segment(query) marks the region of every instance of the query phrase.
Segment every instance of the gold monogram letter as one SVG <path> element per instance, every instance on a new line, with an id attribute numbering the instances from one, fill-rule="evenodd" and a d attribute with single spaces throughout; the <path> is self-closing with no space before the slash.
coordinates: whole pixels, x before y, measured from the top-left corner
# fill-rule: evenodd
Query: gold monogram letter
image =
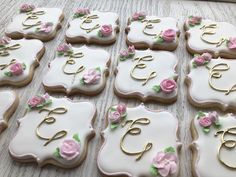
<path id="1" fill-rule="evenodd" d="M 84 24 L 88 24 L 94 22 L 91 20 L 96 19 L 100 18 L 96 15 L 87 15 L 83 17 L 82 18 L 82 19 L 85 18 L 82 22 L 82 25 L 81 23 L 80 28 L 86 31 L 86 33 L 89 33 L 94 30 L 100 27 L 100 26 L 101 25 L 97 24 L 94 26 L 90 28 L 86 27 L 84 27 Z"/>

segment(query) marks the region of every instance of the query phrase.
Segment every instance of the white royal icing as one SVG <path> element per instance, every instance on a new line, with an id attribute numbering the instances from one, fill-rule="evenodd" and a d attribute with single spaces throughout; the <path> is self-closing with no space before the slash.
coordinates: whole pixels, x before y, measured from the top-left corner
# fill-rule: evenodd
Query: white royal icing
<path id="1" fill-rule="evenodd" d="M 28 20 L 27 19 L 27 24 L 33 24 L 37 22 L 37 21 L 41 21 L 41 23 L 51 22 L 53 23 L 52 30 L 50 33 L 46 33 L 40 32 L 39 33 L 35 32 L 37 30 L 35 29 L 41 26 L 35 26 L 31 28 L 27 29 L 23 29 L 24 27 L 22 24 L 22 23 L 27 17 L 27 13 L 20 13 L 13 18 L 11 22 L 7 27 L 5 32 L 8 34 L 12 33 L 17 32 L 25 34 L 35 34 L 45 36 L 47 36 L 54 32 L 57 26 L 60 22 L 60 18 L 62 14 L 63 14 L 61 9 L 57 8 L 37 8 L 33 10 L 33 12 L 42 11 L 43 11 L 46 13 L 42 15 L 38 15 L 38 19 Z"/>
<path id="2" fill-rule="evenodd" d="M 150 48 L 154 45 L 160 45 L 164 47 L 167 47 L 171 45 L 177 45 L 178 40 L 178 36 L 173 42 L 169 43 L 165 42 L 161 43 L 156 43 L 156 41 L 155 36 L 150 36 L 143 33 L 144 25 L 145 27 L 145 22 L 142 23 L 141 21 L 131 21 L 130 25 L 128 26 L 129 30 L 128 34 L 127 35 L 127 40 L 132 43 L 144 43 L 148 44 Z M 154 33 L 158 34 L 162 31 L 169 29 L 172 29 L 179 33 L 179 29 L 177 25 L 177 20 L 171 17 L 165 17 L 161 18 L 156 16 L 146 16 L 146 19 L 149 20 L 159 19 L 162 20 L 158 23 L 152 23 L 153 27 L 152 29 L 148 29 L 146 30 L 150 33 Z"/>
<path id="3" fill-rule="evenodd" d="M 165 51 L 153 51 L 149 49 L 147 50 L 135 50 L 135 54 L 134 57 L 123 61 L 119 61 L 119 64 L 117 68 L 117 73 L 115 81 L 115 89 L 120 93 L 124 95 L 141 95 L 141 97 L 145 99 L 150 96 L 156 98 L 174 98 L 177 94 L 177 89 L 173 92 L 169 94 L 166 94 L 162 92 L 158 93 L 153 90 L 153 85 L 160 85 L 161 81 L 165 79 L 175 78 L 178 76 L 175 71 L 175 68 L 178 62 L 177 57 L 173 53 Z M 144 63 L 148 66 L 143 69 L 135 69 L 135 75 L 141 77 L 147 77 L 152 71 L 156 71 L 157 75 L 156 77 L 151 79 L 144 85 L 142 85 L 143 81 L 139 81 L 134 79 L 130 76 L 130 72 L 137 62 L 138 61 L 133 61 L 133 58 L 142 57 L 147 55 L 151 55 L 155 58 L 151 61 L 143 61 L 140 63 Z"/>
<path id="4" fill-rule="evenodd" d="M 0 133 L 1 133 L 7 124 L 6 119 L 5 121 L 6 116 L 5 118 L 5 113 L 9 110 L 14 103 L 16 98 L 15 94 L 13 93 L 15 92 L 9 91 L 1 91 L 0 94 Z"/>
<path id="5" fill-rule="evenodd" d="M 88 33 L 84 30 L 80 28 L 80 26 L 82 23 L 84 19 L 80 18 L 77 18 L 73 19 L 69 22 L 69 26 L 66 32 L 66 37 L 73 38 L 79 37 L 83 37 L 89 40 L 90 39 L 98 39 L 102 41 L 108 41 L 112 39 L 116 38 L 116 30 L 114 29 L 118 28 L 118 23 L 117 25 L 118 18 L 119 18 L 117 13 L 109 12 L 91 11 L 89 15 L 98 15 L 99 18 L 97 19 L 92 19 L 92 22 L 84 25 L 89 28 L 94 26 L 97 24 L 99 24 L 101 28 L 102 25 L 111 25 L 113 30 L 112 34 L 110 36 L 104 37 L 100 37 L 98 36 L 98 32 L 100 28 L 98 28 Z"/>
<path id="6" fill-rule="evenodd" d="M 197 175 L 196 177 L 221 177 L 225 176 L 230 177 L 235 177 L 235 169 L 231 169 L 225 166 L 218 160 L 217 155 L 221 142 L 221 134 L 215 137 L 215 133 L 220 130 L 225 130 L 226 128 L 235 127 L 236 125 L 236 120 L 235 116 L 231 114 L 227 114 L 227 115 L 219 117 L 219 122 L 221 123 L 221 127 L 220 129 L 216 129 L 212 126 L 210 132 L 206 134 L 202 131 L 202 127 L 199 124 L 199 119 L 195 118 L 194 121 L 194 126 L 196 130 L 198 135 L 194 141 L 193 140 L 193 144 L 197 150 L 197 158 L 194 165 L 194 169 Z M 225 161 L 225 162 L 233 164 L 235 167 L 236 163 L 236 155 L 235 150 L 234 148 L 229 150 L 228 150 L 224 148 L 222 150 L 222 157 Z M 235 135 L 230 136 L 226 135 L 225 138 L 227 140 L 234 140 L 235 142 Z"/>
<path id="7" fill-rule="evenodd" d="M 224 92 L 217 91 L 211 88 L 209 84 L 208 83 L 209 75 L 209 70 L 204 66 L 199 66 L 195 68 L 194 69 L 192 65 L 193 61 L 191 61 L 190 64 L 190 72 L 187 77 L 188 80 L 189 78 L 190 85 L 188 89 L 189 89 L 189 94 L 192 100 L 201 106 L 204 106 L 206 102 L 207 103 L 217 103 L 221 106 L 223 110 L 225 110 L 229 107 L 236 107 L 236 92 L 234 91 L 230 92 L 227 96 Z M 230 88 L 235 84 L 236 84 L 235 74 L 236 66 L 236 62 L 235 60 L 223 59 L 219 58 L 217 59 L 212 59 L 209 63 L 208 65 L 210 68 L 220 63 L 225 63 L 229 65 L 229 70 L 219 72 L 223 75 L 218 79 L 214 79 L 212 80 L 214 85 L 215 86 L 223 89 Z"/>
<path id="8" fill-rule="evenodd" d="M 120 141 L 122 136 L 127 130 L 127 126 L 123 128 L 119 127 L 113 130 L 111 130 L 109 125 L 103 132 L 104 142 L 99 152 L 98 157 L 97 163 L 100 170 L 103 174 L 110 176 L 122 175 L 126 175 L 130 177 L 151 177 L 150 168 L 152 164 L 152 161 L 158 152 L 162 151 L 166 148 L 172 146 L 175 150 L 179 148 L 180 144 L 176 135 L 178 127 L 178 120 L 171 114 L 167 112 L 163 111 L 159 112 L 155 111 L 151 111 L 144 107 L 144 105 L 140 105 L 140 106 L 132 108 L 127 108 L 127 116 L 126 120 L 134 120 L 140 118 L 146 117 L 150 120 L 150 124 L 146 125 L 138 125 L 133 126 L 141 129 L 141 133 L 137 135 L 133 136 L 130 135 L 126 137 L 125 142 L 126 149 L 133 151 L 138 151 L 143 150 L 145 144 L 149 143 L 150 141 L 153 145 L 151 149 L 145 153 L 139 161 L 135 161 L 137 156 L 132 156 L 128 155 L 121 151 L 120 146 Z M 177 172 L 170 177 L 178 177 L 179 164 L 177 164 L 178 168 Z"/>
<path id="9" fill-rule="evenodd" d="M 6 68 L 2 70 L 0 70 L 0 81 L 19 82 L 23 81 L 27 79 L 31 73 L 30 74 L 30 69 L 34 63 L 38 61 L 37 58 L 37 54 L 42 50 L 44 46 L 42 42 L 40 40 L 34 39 L 23 39 L 19 40 L 11 40 L 9 44 L 5 45 L 7 46 L 11 46 L 15 44 L 20 44 L 21 47 L 17 49 L 12 50 L 8 50 L 9 54 L 10 55 L 4 56 L 0 56 L 0 65 L 7 64 L 9 64 L 10 63 L 12 59 L 16 59 L 17 63 L 25 63 L 26 67 L 26 68 L 21 75 L 13 76 L 10 77 L 5 75 L 4 73 L 9 71 L 9 67 Z"/>
<path id="10" fill-rule="evenodd" d="M 44 124 L 40 127 L 40 131 L 43 136 L 47 137 L 51 137 L 57 132 L 64 130 L 68 131 L 65 137 L 52 141 L 46 146 L 44 147 L 45 141 L 37 137 L 36 133 L 36 129 L 40 122 L 42 122 L 48 112 L 44 112 L 38 113 L 39 109 L 33 110 L 29 110 L 24 117 L 18 120 L 19 126 L 18 130 L 15 136 L 12 140 L 9 146 L 9 150 L 12 156 L 17 159 L 22 160 L 26 159 L 29 160 L 35 160 L 39 165 L 43 165 L 46 163 L 52 163 L 52 161 L 46 161 L 50 159 L 54 161 L 61 166 L 68 167 L 72 167 L 76 165 L 81 159 L 81 155 L 86 152 L 88 137 L 94 132 L 93 128 L 91 124 L 92 120 L 95 115 L 96 109 L 92 103 L 88 102 L 72 102 L 71 100 L 64 98 L 57 99 L 57 98 L 50 97 L 52 100 L 52 104 L 43 108 L 52 109 L 59 107 L 63 107 L 67 109 L 67 112 L 64 114 L 51 114 L 57 120 L 52 124 Z M 63 141 L 67 139 L 72 139 L 74 134 L 78 134 L 80 139 L 80 154 L 76 158 L 69 161 L 63 158 L 58 158 L 54 156 L 56 148 L 60 147 Z"/>
<path id="11" fill-rule="evenodd" d="M 204 52 L 205 51 L 213 52 L 216 56 L 219 56 L 219 53 L 227 53 L 236 56 L 236 50 L 232 50 L 228 48 L 226 42 L 221 45 L 217 47 L 216 44 L 210 44 L 206 42 L 205 42 L 201 39 L 202 29 L 200 29 L 202 26 L 212 24 L 217 24 L 216 33 L 212 35 L 207 35 L 204 37 L 208 40 L 213 41 L 218 41 L 221 37 L 228 39 L 231 37 L 236 37 L 236 27 L 233 25 L 229 23 L 225 22 L 217 22 L 210 20 L 207 19 L 202 21 L 200 25 L 196 25 L 193 27 L 189 27 L 189 29 L 187 32 L 189 36 L 188 41 L 187 39 L 187 44 L 189 48 L 200 53 Z M 210 30 L 213 31 L 215 30 Z"/>
<path id="12" fill-rule="evenodd" d="M 106 81 L 106 77 L 104 73 L 109 71 L 108 70 L 107 64 L 110 58 L 110 57 L 109 53 L 102 49 L 93 49 L 86 46 L 83 46 L 79 48 L 72 47 L 74 53 L 81 52 L 85 55 L 81 58 L 75 58 L 76 64 L 68 66 L 67 66 L 66 70 L 68 70 L 72 72 L 75 72 L 82 64 L 85 68 L 83 71 L 76 75 L 76 76 L 73 82 L 73 80 L 74 76 L 65 74 L 62 69 L 63 66 L 66 62 L 68 57 L 60 56 L 61 57 L 56 57 L 50 64 L 50 68 L 48 72 L 45 76 L 43 80 L 43 82 L 44 86 L 49 87 L 62 87 L 66 89 L 67 94 L 68 94 L 73 90 L 75 89 L 81 91 L 92 93 L 99 89 L 101 89 L 104 85 Z M 100 67 L 101 71 L 101 77 L 100 81 L 96 84 L 86 85 L 88 84 L 81 84 L 81 79 L 84 73 L 86 73 L 89 69 L 98 68 L 96 67 Z"/>

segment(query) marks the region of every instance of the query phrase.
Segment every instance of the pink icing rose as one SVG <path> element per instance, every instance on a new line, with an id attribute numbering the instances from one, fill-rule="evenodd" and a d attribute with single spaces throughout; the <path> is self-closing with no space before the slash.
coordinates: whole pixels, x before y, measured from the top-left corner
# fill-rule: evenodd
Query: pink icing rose
<path id="1" fill-rule="evenodd" d="M 163 92 L 168 94 L 173 92 L 177 87 L 177 85 L 175 81 L 176 80 L 168 79 L 164 79 L 160 84 L 161 89 Z"/>
<path id="2" fill-rule="evenodd" d="M 41 26 L 38 30 L 39 32 L 50 33 L 52 31 L 53 27 L 53 23 L 51 22 L 48 22 L 41 24 Z"/>
<path id="3" fill-rule="evenodd" d="M 204 127 L 208 127 L 212 125 L 212 122 L 210 117 L 202 117 L 204 118 L 200 118 L 199 122 L 200 126 Z"/>
<path id="4" fill-rule="evenodd" d="M 21 63 L 15 63 L 9 66 L 11 67 L 9 68 L 11 73 L 12 73 L 12 74 L 17 76 L 22 74 L 23 72 L 23 68 Z"/>
<path id="5" fill-rule="evenodd" d="M 117 111 L 111 111 L 109 114 L 109 119 L 111 123 L 119 123 L 121 119 L 121 114 Z"/>
<path id="6" fill-rule="evenodd" d="M 201 56 L 203 57 L 205 61 L 210 61 L 212 59 L 212 55 L 209 53 L 203 53 Z"/>
<path id="7" fill-rule="evenodd" d="M 83 82 L 86 84 L 94 84 L 98 83 L 101 78 L 101 73 L 96 69 L 89 69 L 88 72 L 83 75 Z"/>
<path id="8" fill-rule="evenodd" d="M 79 16 L 90 14 L 90 10 L 87 8 L 77 8 L 75 12 L 76 15 L 81 15 Z"/>
<path id="9" fill-rule="evenodd" d="M 135 12 L 132 17 L 132 20 L 136 21 L 137 20 L 144 20 L 142 19 L 146 18 L 146 13 L 144 12 Z"/>
<path id="10" fill-rule="evenodd" d="M 116 109 L 117 109 L 118 113 L 122 116 L 121 117 L 125 115 L 126 115 L 126 105 L 124 104 L 119 104 Z"/>
<path id="11" fill-rule="evenodd" d="M 74 140 L 70 139 L 66 140 L 64 140 L 60 148 L 59 147 L 59 152 L 61 157 L 67 160 L 72 160 L 77 157 L 80 153 L 80 144 Z"/>
<path id="12" fill-rule="evenodd" d="M 161 33 L 161 37 L 164 41 L 169 42 L 173 42 L 175 40 L 176 36 L 176 31 L 172 29 L 168 29 L 166 30 Z"/>
<path id="13" fill-rule="evenodd" d="M 41 96 L 36 96 L 32 97 L 32 98 L 28 100 L 27 104 L 28 104 L 30 108 L 34 108 L 41 104 L 43 104 L 45 102 L 45 98 Z"/>
<path id="14" fill-rule="evenodd" d="M 128 57 L 129 56 L 129 52 L 126 50 L 124 50 L 120 52 L 120 57 Z"/>
<path id="15" fill-rule="evenodd" d="M 197 25 L 195 24 L 200 24 L 202 20 L 202 17 L 198 16 L 190 16 L 188 20 L 188 24 L 192 26 Z"/>
<path id="16" fill-rule="evenodd" d="M 20 8 L 20 12 L 27 12 L 31 11 L 35 9 L 35 6 L 31 4 L 22 4 Z"/>
<path id="17" fill-rule="evenodd" d="M 208 116 L 210 119 L 212 123 L 218 122 L 219 118 L 218 113 L 215 111 L 211 112 L 208 114 Z"/>
<path id="18" fill-rule="evenodd" d="M 132 45 L 128 47 L 128 52 L 132 54 L 135 53 L 135 47 Z"/>
<path id="19" fill-rule="evenodd" d="M 113 30 L 112 27 L 112 25 L 103 25 L 100 30 L 100 32 L 103 37 L 107 37 L 111 35 Z"/>
<path id="20" fill-rule="evenodd" d="M 236 48 L 236 37 L 231 37 L 228 42 L 227 45 L 229 49 L 231 49 L 235 50 Z"/>
<path id="21" fill-rule="evenodd" d="M 159 152 L 153 160 L 152 165 L 158 169 L 159 174 L 163 177 L 165 177 L 173 174 L 177 172 L 177 156 L 173 153 L 169 153 Z"/>
<path id="22" fill-rule="evenodd" d="M 193 57 L 195 58 L 193 59 L 195 64 L 198 66 L 201 66 L 205 64 L 205 58 L 201 56 L 195 56 L 197 57 Z"/>
<path id="23" fill-rule="evenodd" d="M 57 48 L 57 51 L 60 52 L 67 52 L 72 50 L 72 48 L 71 44 L 63 43 L 64 44 L 60 44 Z"/>
<path id="24" fill-rule="evenodd" d="M 0 41 L 0 45 L 5 45 L 10 43 L 11 39 L 11 38 L 5 36 L 1 38 Z"/>

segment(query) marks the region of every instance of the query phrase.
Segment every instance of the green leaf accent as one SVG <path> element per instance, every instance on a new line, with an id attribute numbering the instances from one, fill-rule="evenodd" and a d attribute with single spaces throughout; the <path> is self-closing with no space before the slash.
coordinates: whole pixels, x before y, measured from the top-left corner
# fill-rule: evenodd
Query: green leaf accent
<path id="1" fill-rule="evenodd" d="M 117 110 L 113 107 L 111 107 L 110 110 L 112 112 Z"/>
<path id="2" fill-rule="evenodd" d="M 219 121 L 215 122 L 214 122 L 213 126 L 217 129 L 220 129 L 221 127 L 221 125 Z"/>
<path id="3" fill-rule="evenodd" d="M 78 134 L 74 134 L 73 136 L 73 140 L 74 139 L 78 142 L 80 143 L 80 139 Z"/>
<path id="4" fill-rule="evenodd" d="M 209 133 L 210 131 L 210 127 L 204 127 L 203 129 L 204 133 Z"/>
<path id="5" fill-rule="evenodd" d="M 200 54 L 194 54 L 194 57 L 196 57 L 200 56 Z"/>
<path id="6" fill-rule="evenodd" d="M 159 36 L 158 35 L 156 42 L 157 43 L 161 43 L 165 41 Z"/>
<path id="7" fill-rule="evenodd" d="M 197 119 L 201 118 L 201 117 L 205 116 L 205 113 L 201 112 L 203 111 L 198 111 L 197 114 Z"/>
<path id="8" fill-rule="evenodd" d="M 154 85 L 153 88 L 153 90 L 157 92 L 158 94 L 161 90 L 161 89 L 160 85 Z"/>
<path id="9" fill-rule="evenodd" d="M 59 148 L 56 148 L 55 152 L 53 154 L 55 157 L 60 158 L 61 158 L 61 156 L 59 152 Z"/>
<path id="10" fill-rule="evenodd" d="M 192 64 L 193 68 L 197 68 L 197 65 L 194 61 Z"/>
<path id="11" fill-rule="evenodd" d="M 4 72 L 4 75 L 10 77 L 12 76 L 12 73 L 10 72 Z"/>
<path id="12" fill-rule="evenodd" d="M 82 78 L 81 77 L 80 82 L 81 85 L 85 85 L 84 79 Z"/>
<path id="13" fill-rule="evenodd" d="M 24 71 L 26 68 L 26 64 L 24 63 L 22 63 L 22 67 Z"/>
<path id="14" fill-rule="evenodd" d="M 100 67 L 95 68 L 97 71 L 101 73 L 101 71 Z"/>
<path id="15" fill-rule="evenodd" d="M 150 171 L 151 175 L 154 176 L 158 176 L 159 175 L 158 170 L 157 168 L 152 165 L 151 164 Z"/>
<path id="16" fill-rule="evenodd" d="M 120 59 L 119 57 L 120 61 L 124 61 L 128 58 L 124 57 L 120 57 Z"/>
<path id="17" fill-rule="evenodd" d="M 111 130 L 112 130 L 116 129 L 119 125 L 120 124 L 115 124 L 111 123 L 110 126 Z"/>
<path id="18" fill-rule="evenodd" d="M 98 32 L 98 36 L 100 37 L 104 37 L 103 36 L 100 30 Z"/>
<path id="19" fill-rule="evenodd" d="M 58 56 L 63 56 L 64 54 L 64 52 L 57 52 Z"/>
<path id="20" fill-rule="evenodd" d="M 175 149 L 173 147 L 169 147 L 165 149 L 164 152 L 167 153 L 175 153 Z"/>

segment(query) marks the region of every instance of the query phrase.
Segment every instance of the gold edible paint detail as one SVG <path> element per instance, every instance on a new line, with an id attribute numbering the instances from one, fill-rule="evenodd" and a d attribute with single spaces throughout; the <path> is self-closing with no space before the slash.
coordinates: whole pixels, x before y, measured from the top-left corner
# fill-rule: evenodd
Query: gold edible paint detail
<path id="1" fill-rule="evenodd" d="M 27 15 L 26 19 L 22 22 L 23 27 L 24 26 L 23 30 L 25 30 L 31 28 L 35 26 L 37 26 L 41 25 L 41 21 L 38 21 L 32 24 L 28 24 L 27 21 L 30 20 L 35 20 L 39 18 L 39 15 L 43 15 L 46 13 L 43 11 L 39 11 L 33 12 L 31 11 L 25 14 Z"/>
<path id="2" fill-rule="evenodd" d="M 154 57 L 150 55 L 146 55 L 148 56 L 138 57 L 133 59 L 133 61 L 137 61 L 133 68 L 132 69 L 130 73 L 130 76 L 134 79 L 139 81 L 143 81 L 142 85 L 144 85 L 150 80 L 156 77 L 157 75 L 158 74 L 154 71 L 152 71 L 149 75 L 144 77 L 142 76 L 136 76 L 134 73 L 136 69 L 144 69 L 148 66 L 143 62 L 147 61 L 151 61 L 155 58 Z"/>
<path id="3" fill-rule="evenodd" d="M 214 35 L 216 33 L 217 25 L 218 24 L 207 24 L 209 25 L 204 25 L 200 28 L 202 31 L 201 36 L 200 36 L 203 41 L 209 44 L 217 45 L 215 46 L 218 47 L 222 45 L 226 40 L 227 42 L 227 39 L 223 37 L 221 38 L 217 41 L 212 41 L 206 38 L 207 35 Z"/>
<path id="4" fill-rule="evenodd" d="M 221 139 L 221 143 L 218 149 L 217 157 L 220 162 L 227 167 L 232 169 L 236 169 L 236 164 L 231 164 L 228 162 L 222 159 L 222 157 L 221 153 L 223 149 L 228 149 L 226 150 L 233 151 L 231 150 L 235 149 L 236 145 L 236 140 L 232 139 L 228 139 L 228 140 L 226 139 L 229 135 L 234 136 L 236 135 L 236 127 L 231 127 L 229 128 L 228 128 L 224 130 L 217 131 L 215 134 L 215 136 L 217 136 L 221 134 L 220 141 Z"/>
<path id="5" fill-rule="evenodd" d="M 56 114 L 65 114 L 67 111 L 67 109 L 63 107 L 58 107 L 51 110 L 49 109 L 43 109 L 39 110 L 39 113 L 44 112 L 48 112 L 48 113 L 44 119 L 39 124 L 36 129 L 36 133 L 37 137 L 41 139 L 46 141 L 44 145 L 45 146 L 46 146 L 53 141 L 57 140 L 61 138 L 62 138 L 67 135 L 67 131 L 66 130 L 62 130 L 56 133 L 51 137 L 47 137 L 42 135 L 39 130 L 42 125 L 48 124 L 48 125 L 52 124 L 56 122 L 56 118 L 51 115 Z"/>
<path id="6" fill-rule="evenodd" d="M 151 36 L 156 36 L 159 34 L 155 33 L 151 33 L 146 30 L 149 29 L 153 29 L 154 28 L 153 24 L 156 24 L 161 22 L 161 20 L 160 19 L 156 19 L 150 20 L 145 19 L 140 22 L 145 23 L 145 25 L 142 31 L 143 31 L 144 34 Z"/>
<path id="7" fill-rule="evenodd" d="M 209 71 L 209 77 L 208 81 L 209 85 L 212 89 L 220 92 L 224 92 L 226 96 L 227 95 L 228 95 L 232 92 L 236 91 L 236 84 L 233 85 L 229 88 L 221 88 L 217 87 L 213 84 L 213 80 L 216 79 L 220 79 L 222 77 L 222 73 L 220 72 L 227 71 L 231 68 L 230 67 L 228 64 L 224 63 L 219 63 L 215 65 L 211 68 L 208 66 L 206 66 Z"/>
<path id="8" fill-rule="evenodd" d="M 13 59 L 9 62 L 11 63 L 5 64 L 1 64 L 0 66 L 0 70 L 3 70 L 13 64 L 16 63 L 16 59 Z"/>
<path id="9" fill-rule="evenodd" d="M 67 71 L 66 68 L 68 65 L 72 65 L 76 64 L 76 63 L 75 59 L 77 58 L 81 58 L 85 55 L 81 52 L 80 52 L 73 54 L 68 54 L 64 56 L 68 56 L 66 63 L 63 65 L 62 69 L 64 74 L 71 75 L 73 75 L 72 84 L 75 81 L 76 75 L 83 71 L 86 68 L 83 65 L 79 66 L 76 71 L 72 72 L 71 71 Z"/>
<path id="10" fill-rule="evenodd" d="M 97 15 L 86 15 L 80 18 L 83 19 L 84 19 L 81 24 L 80 27 L 81 29 L 86 31 L 86 33 L 89 33 L 94 30 L 100 28 L 100 25 L 99 24 L 93 25 L 95 26 L 88 28 L 90 27 L 86 27 L 83 25 L 92 23 L 94 19 L 98 19 L 100 17 Z"/>
<path id="11" fill-rule="evenodd" d="M 122 137 L 120 141 L 120 147 L 122 151 L 123 152 L 128 155 L 133 156 L 137 156 L 136 159 L 136 161 L 140 160 L 145 153 L 151 149 L 153 144 L 149 142 L 148 143 L 144 145 L 143 150 L 142 150 L 135 152 L 130 151 L 126 149 L 124 144 L 125 138 L 129 135 L 131 135 L 132 136 L 141 134 L 141 128 L 137 127 L 137 125 L 146 125 L 150 124 L 150 120 L 147 118 L 139 118 L 135 120 L 129 120 L 125 121 L 122 125 L 122 127 L 124 127 L 128 124 L 129 124 L 128 128 L 124 135 Z"/>
<path id="12" fill-rule="evenodd" d="M 11 50 L 15 50 L 20 48 L 22 46 L 19 44 L 13 44 L 15 45 L 5 46 L 0 48 L 0 56 L 7 56 L 11 53 L 8 52 Z"/>

